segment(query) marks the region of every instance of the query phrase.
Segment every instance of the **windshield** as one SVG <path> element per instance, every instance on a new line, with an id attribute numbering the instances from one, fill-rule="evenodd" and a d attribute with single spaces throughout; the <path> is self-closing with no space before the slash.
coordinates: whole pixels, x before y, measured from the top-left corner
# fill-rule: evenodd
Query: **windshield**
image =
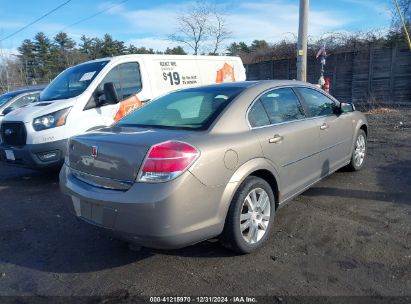
<path id="1" fill-rule="evenodd" d="M 202 130 L 207 129 L 215 119 L 221 112 L 244 88 L 238 87 L 206 87 L 204 88 L 196 88 L 179 91 L 165 95 L 136 110 L 118 122 L 117 125 L 122 126 L 150 127 L 167 128 L 197 129 Z"/>
<path id="2" fill-rule="evenodd" d="M 16 96 L 16 94 L 3 94 L 5 95 L 1 95 L 0 98 L 0 106 L 1 106 L 12 99 L 12 98 Z"/>
<path id="3" fill-rule="evenodd" d="M 109 61 L 100 61 L 80 65 L 67 69 L 56 78 L 44 89 L 40 95 L 40 101 L 48 101 L 62 99 L 66 99 L 78 96 L 86 90 L 89 85 L 108 62 Z"/>

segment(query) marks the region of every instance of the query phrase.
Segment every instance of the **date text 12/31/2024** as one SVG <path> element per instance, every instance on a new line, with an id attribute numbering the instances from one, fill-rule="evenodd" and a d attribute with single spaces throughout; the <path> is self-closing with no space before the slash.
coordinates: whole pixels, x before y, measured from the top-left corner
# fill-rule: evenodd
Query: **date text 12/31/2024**
<path id="1" fill-rule="evenodd" d="M 149 299 L 150 303 L 257 303 L 257 299 L 255 297 L 241 296 L 226 297 L 224 296 L 199 296 L 195 297 L 185 296 L 163 296 L 161 297 L 150 297 Z"/>

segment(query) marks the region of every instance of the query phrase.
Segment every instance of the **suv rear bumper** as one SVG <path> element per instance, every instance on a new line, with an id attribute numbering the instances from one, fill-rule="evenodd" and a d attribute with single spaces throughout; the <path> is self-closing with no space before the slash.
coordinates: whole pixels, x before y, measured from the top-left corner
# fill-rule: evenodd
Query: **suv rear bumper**
<path id="1" fill-rule="evenodd" d="M 61 166 L 64 162 L 64 157 L 66 152 L 67 140 L 61 140 L 52 142 L 40 144 L 28 144 L 21 147 L 16 147 L 7 145 L 3 143 L 0 144 L 0 160 L 6 164 L 18 166 L 33 169 L 40 169 L 44 168 L 57 167 Z M 42 160 L 40 156 L 51 152 L 56 153 L 56 156 L 49 160 Z M 11 160 L 7 159 L 5 150 L 12 150 L 14 155 L 15 160 Z"/>

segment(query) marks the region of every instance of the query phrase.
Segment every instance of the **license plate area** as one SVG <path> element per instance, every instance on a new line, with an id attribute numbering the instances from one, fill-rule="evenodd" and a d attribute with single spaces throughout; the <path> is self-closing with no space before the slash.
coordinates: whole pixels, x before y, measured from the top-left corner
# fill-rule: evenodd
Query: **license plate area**
<path id="1" fill-rule="evenodd" d="M 110 229 L 114 227 L 117 214 L 117 209 L 106 207 L 96 203 L 91 203 L 80 199 L 76 197 L 72 196 L 72 199 L 74 210 L 77 216 L 82 218 L 99 226 Z"/>

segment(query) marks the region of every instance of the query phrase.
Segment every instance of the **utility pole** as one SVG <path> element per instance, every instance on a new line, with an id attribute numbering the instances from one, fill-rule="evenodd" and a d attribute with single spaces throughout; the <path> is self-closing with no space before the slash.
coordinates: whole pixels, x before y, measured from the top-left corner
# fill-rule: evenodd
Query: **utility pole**
<path id="1" fill-rule="evenodd" d="M 406 23 L 405 22 L 399 5 L 398 0 L 394 0 L 395 2 L 396 7 L 399 15 L 400 21 L 403 27 L 407 41 L 409 47 L 411 52 L 411 40 L 410 35 L 407 29 Z"/>
<path id="2" fill-rule="evenodd" d="M 309 4 L 309 0 L 300 0 L 299 21 L 298 43 L 297 46 L 297 80 L 307 82 L 307 47 L 308 25 Z"/>

